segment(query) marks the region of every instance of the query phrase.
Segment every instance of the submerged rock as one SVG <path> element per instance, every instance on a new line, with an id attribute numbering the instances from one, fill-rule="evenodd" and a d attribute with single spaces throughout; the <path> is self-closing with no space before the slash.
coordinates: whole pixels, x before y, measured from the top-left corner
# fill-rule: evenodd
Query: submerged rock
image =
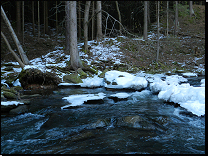
<path id="1" fill-rule="evenodd" d="M 6 113 L 15 108 L 19 106 L 17 105 L 23 105 L 24 103 L 16 101 L 8 101 L 6 102 L 1 102 L 1 111 L 2 113 Z"/>
<path id="2" fill-rule="evenodd" d="M 72 143 L 73 142 L 82 141 L 90 138 L 94 138 L 95 136 L 95 134 L 91 132 L 83 132 L 80 134 L 76 135 L 71 138 Z"/>
<path id="3" fill-rule="evenodd" d="M 1 90 L 4 91 L 10 92 L 16 94 L 17 94 L 17 92 L 15 88 L 13 87 L 9 89 L 3 86 L 2 88 L 1 86 Z"/>
<path id="4" fill-rule="evenodd" d="M 89 126 L 90 130 L 92 128 L 102 128 L 110 125 L 111 119 L 109 118 L 105 119 L 98 119 L 95 123 L 91 124 L 90 128 Z"/>
<path id="5" fill-rule="evenodd" d="M 26 105 L 22 105 L 18 106 L 18 107 L 13 109 L 9 111 L 9 114 L 16 115 L 22 114 L 23 113 L 28 112 L 28 106 Z"/>
<path id="6" fill-rule="evenodd" d="M 117 126 L 121 126 L 133 128 L 144 130 L 157 130 L 157 128 L 147 120 L 140 116 L 136 115 L 137 116 L 129 116 L 123 117 L 118 119 L 117 124 Z"/>

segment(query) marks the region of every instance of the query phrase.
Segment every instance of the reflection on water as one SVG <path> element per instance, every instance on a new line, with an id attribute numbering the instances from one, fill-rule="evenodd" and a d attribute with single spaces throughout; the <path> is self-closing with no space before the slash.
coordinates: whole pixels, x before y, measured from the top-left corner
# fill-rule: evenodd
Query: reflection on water
<path id="1" fill-rule="evenodd" d="M 151 94 L 147 89 L 132 96 L 127 100 L 123 100 L 115 102 L 111 99 L 105 98 L 103 104 L 84 104 L 80 107 L 72 109 L 60 110 L 61 107 L 68 104 L 66 100 L 62 100 L 63 97 L 74 94 L 90 94 L 102 92 L 108 97 L 112 94 L 118 93 L 120 91 L 107 91 L 103 88 L 90 89 L 82 88 L 61 88 L 56 90 L 49 95 L 44 95 L 33 100 L 29 106 L 30 113 L 26 113 L 15 117 L 8 117 L 2 118 L 1 125 L 1 150 L 2 154 L 18 154 L 22 153 L 27 154 L 53 154 L 90 153 L 94 154 L 101 153 L 123 153 L 132 154 L 155 153 L 205 153 L 205 118 L 194 116 L 189 113 L 184 109 L 180 107 L 175 107 L 158 99 L 156 95 Z"/>

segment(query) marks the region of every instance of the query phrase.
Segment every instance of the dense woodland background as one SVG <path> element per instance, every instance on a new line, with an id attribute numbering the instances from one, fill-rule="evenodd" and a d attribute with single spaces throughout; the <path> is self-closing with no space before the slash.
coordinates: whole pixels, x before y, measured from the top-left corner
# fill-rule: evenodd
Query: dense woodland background
<path id="1" fill-rule="evenodd" d="M 40 1 L 39 5 L 40 17 L 40 24 L 44 27 L 45 23 L 45 28 L 41 30 L 41 35 L 46 34 L 50 34 L 50 30 L 54 28 L 58 29 L 58 33 L 59 32 L 64 34 L 65 24 L 65 5 L 64 1 Z M 118 3 L 122 21 L 122 25 L 131 32 L 141 35 L 143 34 L 144 16 L 144 1 L 119 1 Z M 12 24 L 13 28 L 19 32 L 23 31 L 22 30 L 22 20 L 23 16 L 22 11 L 23 5 L 21 1 L 1 1 L 1 5 L 2 5 L 8 17 Z M 38 1 L 24 1 L 24 23 L 33 23 L 37 28 L 38 22 Z M 104 10 L 116 19 L 118 20 L 118 14 L 115 1 L 102 1 L 102 10 Z M 85 1 L 77 1 L 77 14 L 81 14 L 81 25 L 79 25 L 80 19 L 79 15 L 77 16 L 78 20 L 78 30 L 81 29 L 81 34 L 78 35 L 79 39 L 83 39 L 83 24 L 85 5 Z M 149 13 L 148 22 L 150 22 L 149 24 L 156 22 L 157 19 L 156 14 L 157 5 L 156 1 L 149 1 L 148 3 L 149 7 L 148 11 Z M 163 17 L 166 13 L 167 1 L 160 1 L 160 16 Z M 169 1 L 169 11 L 173 11 L 174 1 Z M 89 24 L 89 39 L 92 39 L 91 26 L 92 28 L 92 21 Z M 205 5 L 205 1 L 193 1 L 193 4 Z M 108 19 L 108 28 L 112 28 L 114 21 Z M 102 21 L 103 19 L 103 25 L 105 26 L 107 15 L 103 13 Z M 188 5 L 188 1 L 178 1 L 178 3 L 184 5 Z M 90 19 L 92 15 L 93 3 L 91 3 L 90 8 Z M 119 29 L 119 24 L 115 22 L 115 28 Z M 118 32 L 111 33 L 112 36 L 116 36 Z M 94 3 L 94 9 L 96 9 L 96 5 Z M 107 33 L 111 31 L 107 29 Z M 96 27 L 94 27 L 95 31 L 96 33 Z M 34 15 L 34 22 L 33 19 L 33 13 Z M 37 36 L 37 32 L 35 32 L 35 33 Z"/>
<path id="2" fill-rule="evenodd" d="M 67 49 L 66 20 L 66 6 L 65 1 L 1 1 L 1 4 L 21 44 L 29 59 L 35 58 L 39 54 L 43 53 L 51 49 L 57 42 Z M 144 32 L 144 12 L 145 1 L 102 1 L 102 32 L 105 37 L 115 37 L 120 35 L 134 37 L 143 36 Z M 157 26 L 157 21 L 158 7 L 159 9 L 159 18 L 160 28 L 159 33 L 162 34 L 167 35 L 167 24 L 165 24 L 167 19 L 167 11 L 168 9 L 168 17 L 169 23 L 168 34 L 175 34 L 173 27 L 174 27 L 176 16 L 176 1 L 169 1 L 169 8 L 167 9 L 167 1 L 160 1 L 158 6 L 158 1 L 147 1 L 147 32 L 154 30 Z M 84 42 L 84 19 L 85 15 L 86 1 L 77 1 L 76 5 L 77 21 L 77 37 L 78 42 Z M 96 1 L 91 1 L 89 10 L 88 25 L 88 40 L 96 39 L 97 32 Z M 179 11 L 177 16 L 181 17 L 186 16 L 183 14 L 189 14 L 189 9 L 190 1 L 177 1 L 178 5 L 177 7 Z M 198 12 L 194 12 L 193 18 L 187 20 L 195 26 L 195 27 L 200 29 L 197 22 L 201 17 L 198 16 Z M 8 30 L 5 26 L 4 22 L 1 17 L 1 29 L 11 42 Z M 1 55 L 6 53 L 7 48 L 1 38 Z M 192 1 L 192 5 L 205 6 L 205 1 Z M 203 39 L 203 32 L 196 32 L 200 35 L 196 36 L 195 34 L 189 33 L 188 35 Z M 3 55 L 4 60 L 10 60 L 12 59 L 10 55 Z M 181 26 L 180 22 L 181 32 L 186 29 L 185 25 Z M 122 26 L 122 34 L 119 30 L 121 26 L 118 21 L 121 21 Z M 13 43 L 11 43 L 12 48 L 16 49 Z M 35 52 L 30 48 L 35 46 Z M 42 46 L 40 45 L 43 44 L 42 49 L 37 49 Z M 30 35 L 30 37 L 26 37 L 26 35 Z M 49 40 L 53 38 L 56 40 Z M 192 46 L 191 48 L 197 48 Z M 119 13 L 121 17 L 119 18 Z"/>

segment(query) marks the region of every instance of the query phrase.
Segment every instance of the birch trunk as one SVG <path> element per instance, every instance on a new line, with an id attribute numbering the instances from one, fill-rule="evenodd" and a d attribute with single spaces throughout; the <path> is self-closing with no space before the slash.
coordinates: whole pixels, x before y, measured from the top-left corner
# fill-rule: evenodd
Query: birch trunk
<path id="1" fill-rule="evenodd" d="M 99 40 L 103 37 L 102 30 L 102 18 L 101 5 L 101 1 L 97 1 L 97 40 Z"/>
<path id="2" fill-rule="evenodd" d="M 70 54 L 70 43 L 69 45 L 70 41 L 69 37 L 70 35 L 70 12 L 69 14 L 70 7 L 69 9 L 70 5 L 69 7 L 69 1 L 65 1 L 65 11 L 66 15 L 65 19 L 66 33 L 66 38 L 65 36 L 66 40 L 65 47 L 65 52 L 66 54 Z"/>
<path id="3" fill-rule="evenodd" d="M 38 3 L 38 43 L 40 39 L 40 19 L 39 6 L 39 0 Z"/>
<path id="4" fill-rule="evenodd" d="M 92 41 L 94 38 L 94 0 L 92 3 Z"/>
<path id="5" fill-rule="evenodd" d="M 147 40 L 147 1 L 144 1 L 144 35 L 143 33 L 144 38 L 142 39 Z"/>
<path id="6" fill-rule="evenodd" d="M 12 27 L 10 22 L 9 21 L 4 11 L 2 5 L 1 8 L 1 14 L 8 28 L 11 33 L 13 39 L 15 43 L 20 54 L 21 58 L 23 62 L 23 63 L 27 65 L 30 64 L 28 59 L 24 51 L 23 50 L 21 45 Z"/>
<path id="7" fill-rule="evenodd" d="M 24 46 L 24 1 L 22 1 L 22 36 L 23 34 L 22 39 L 22 43 Z"/>
<path id="8" fill-rule="evenodd" d="M 121 17 L 119 8 L 118 3 L 118 1 L 116 1 L 116 6 L 119 18 L 119 22 L 121 23 Z M 121 26 L 119 23 L 119 27 L 120 37 L 122 35 L 122 31 Z"/>
<path id="9" fill-rule="evenodd" d="M 189 7 L 190 17 L 193 17 L 191 16 L 196 15 L 194 14 L 193 5 L 193 1 L 189 1 Z"/>
<path id="10" fill-rule="evenodd" d="M 175 1 L 175 5 L 176 3 L 175 8 L 175 23 L 174 34 L 176 37 L 178 30 L 178 1 Z"/>
<path id="11" fill-rule="evenodd" d="M 158 7 L 157 10 L 157 55 L 156 62 L 158 62 L 159 56 L 159 2 L 158 0 L 157 7 Z"/>
<path id="12" fill-rule="evenodd" d="M 34 11 L 34 1 L 32 1 L 32 19 L 33 25 L 32 23 L 33 27 L 33 35 L 35 35 L 35 24 Z"/>
<path id="13" fill-rule="evenodd" d="M 167 33 L 166 33 L 168 37 L 168 26 L 169 28 L 168 23 L 169 25 L 168 20 L 169 16 L 168 18 L 169 6 L 169 1 L 167 1 Z"/>
<path id="14" fill-rule="evenodd" d="M 88 25 L 89 11 L 91 1 L 86 1 L 85 7 L 84 22 L 83 23 L 84 27 L 83 25 L 84 29 L 84 49 L 87 53 L 88 49 Z"/>
<path id="15" fill-rule="evenodd" d="M 19 57 L 17 55 L 12 49 L 8 41 L 3 33 L 4 32 L 1 32 L 1 36 L 2 36 L 8 48 L 12 54 L 18 62 L 21 68 L 23 69 L 25 65 L 23 63 Z"/>

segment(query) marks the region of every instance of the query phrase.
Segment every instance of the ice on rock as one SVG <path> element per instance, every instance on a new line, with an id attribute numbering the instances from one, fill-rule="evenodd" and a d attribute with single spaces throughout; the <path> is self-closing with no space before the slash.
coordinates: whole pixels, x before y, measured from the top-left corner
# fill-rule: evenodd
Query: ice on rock
<path id="1" fill-rule="evenodd" d="M 105 73 L 105 81 L 104 86 L 107 88 L 115 88 L 120 89 L 118 88 L 123 88 L 128 89 L 126 88 L 139 90 L 146 87 L 147 87 L 148 82 L 147 81 L 144 77 L 138 77 L 133 75 L 126 72 L 122 72 L 114 70 L 113 70 Z"/>
<path id="2" fill-rule="evenodd" d="M 102 100 L 105 96 L 105 94 L 101 92 L 102 93 L 94 94 L 89 94 L 73 95 L 68 96 L 70 97 L 65 97 L 61 99 L 65 99 L 70 103 L 72 104 L 66 105 L 60 108 L 62 109 L 70 107 L 82 105 L 83 103 L 88 101 L 89 100 Z"/>
<path id="3" fill-rule="evenodd" d="M 181 76 L 176 75 L 172 75 L 170 76 L 166 76 L 166 80 L 164 80 L 168 83 L 167 84 L 179 85 L 177 84 L 181 82 L 185 82 L 189 81 L 185 78 Z"/>
<path id="4" fill-rule="evenodd" d="M 81 87 L 90 87 L 90 88 L 103 86 L 103 78 L 99 78 L 97 75 L 92 78 L 88 77 L 86 79 L 82 79 L 83 83 L 81 83 Z"/>
<path id="5" fill-rule="evenodd" d="M 171 86 L 175 86 L 179 85 L 180 82 L 184 82 L 188 81 L 187 79 L 182 77 L 183 76 L 174 75 L 170 75 L 172 76 L 166 76 L 166 77 L 165 81 L 161 80 L 161 77 L 155 76 L 153 81 L 152 82 L 151 84 L 150 82 L 150 90 L 154 92 L 155 93 L 157 93 L 161 91 L 166 90 Z"/>
<path id="6" fill-rule="evenodd" d="M 198 75 L 195 73 L 183 73 L 181 74 L 185 77 L 194 77 Z"/>
<path id="7" fill-rule="evenodd" d="M 162 90 L 163 90 L 167 87 L 167 83 L 166 82 L 161 80 L 162 79 L 156 78 L 158 79 L 155 79 L 153 83 L 150 83 L 150 89 L 153 93 L 157 93 L 161 91 Z"/>
<path id="8" fill-rule="evenodd" d="M 124 99 L 129 97 L 130 95 L 131 97 L 131 94 L 125 93 L 117 93 L 110 96 L 112 97 L 116 97 L 120 99 Z"/>

